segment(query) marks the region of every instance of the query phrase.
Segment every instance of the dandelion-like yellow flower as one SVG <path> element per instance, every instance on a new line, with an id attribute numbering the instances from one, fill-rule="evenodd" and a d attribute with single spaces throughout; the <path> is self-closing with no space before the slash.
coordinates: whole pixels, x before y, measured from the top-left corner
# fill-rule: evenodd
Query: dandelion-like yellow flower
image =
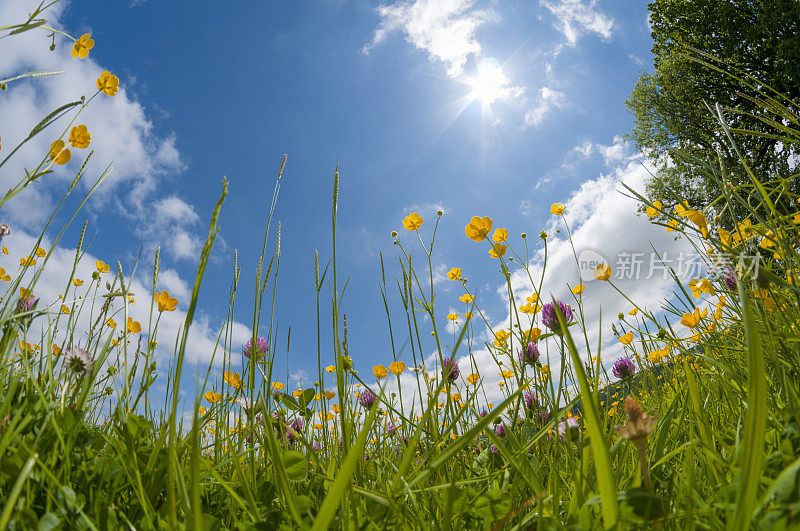
<path id="1" fill-rule="evenodd" d="M 72 58 L 78 58 L 83 59 L 87 57 L 90 50 L 94 47 L 95 43 L 90 34 L 86 33 L 74 42 L 71 54 Z"/>
<path id="2" fill-rule="evenodd" d="M 453 267 L 447 274 L 447 278 L 453 281 L 455 281 L 459 280 L 462 276 L 462 271 L 461 269 L 457 267 Z"/>
<path id="3" fill-rule="evenodd" d="M 127 331 L 132 334 L 136 334 L 142 331 L 141 322 L 139 322 L 128 316 L 126 325 Z"/>
<path id="4" fill-rule="evenodd" d="M 460 302 L 467 303 L 467 304 L 473 302 L 474 298 L 469 294 L 466 294 L 459 297 Z"/>
<path id="5" fill-rule="evenodd" d="M 406 368 L 406 364 L 401 361 L 397 361 L 390 364 L 389 369 L 392 373 L 398 376 L 403 373 Z"/>
<path id="6" fill-rule="evenodd" d="M 59 165 L 63 165 L 69 162 L 71 158 L 71 151 L 67 148 L 65 148 L 65 142 L 62 140 L 58 140 L 51 143 L 49 153 L 49 157 L 54 163 Z"/>
<path id="7" fill-rule="evenodd" d="M 159 312 L 170 311 L 175 311 L 178 301 L 176 298 L 172 298 L 166 290 L 164 290 L 159 294 L 155 294 L 156 298 L 155 299 Z"/>
<path id="8" fill-rule="evenodd" d="M 373 366 L 373 374 L 377 379 L 381 379 L 385 378 L 388 374 L 388 370 L 383 364 L 379 365 Z"/>
<path id="9" fill-rule="evenodd" d="M 465 235 L 469 238 L 476 242 L 480 242 L 484 240 L 492 229 L 492 219 L 488 217 L 478 217 L 476 216 L 471 218 L 470 222 L 465 227 Z"/>
<path id="10" fill-rule="evenodd" d="M 479 380 L 480 377 L 478 373 L 473 373 L 466 377 L 466 381 L 472 385 L 476 385 Z"/>
<path id="11" fill-rule="evenodd" d="M 599 280 L 608 281 L 611 276 L 612 272 L 610 266 L 603 264 L 599 264 L 596 269 L 594 273 L 595 277 Z"/>
<path id="12" fill-rule="evenodd" d="M 555 203 L 551 206 L 550 211 L 553 215 L 557 215 L 559 216 L 563 214 L 565 210 L 565 206 Z"/>
<path id="13" fill-rule="evenodd" d="M 458 319 L 459 315 L 456 313 L 451 313 L 447 315 L 447 319 L 452 321 L 456 321 Z"/>
<path id="14" fill-rule="evenodd" d="M 302 396 L 303 391 L 302 389 L 298 389 L 294 391 L 293 390 L 292 395 L 296 398 L 300 398 L 301 394 Z"/>
<path id="15" fill-rule="evenodd" d="M 112 74 L 108 71 L 103 71 L 97 81 L 97 86 L 98 90 L 109 96 L 114 96 L 118 92 L 119 86 L 119 80 L 117 76 Z"/>
<path id="16" fill-rule="evenodd" d="M 72 128 L 68 140 L 70 145 L 75 148 L 83 149 L 89 146 L 91 139 L 91 135 L 88 131 L 86 125 L 79 125 Z"/>
<path id="17" fill-rule="evenodd" d="M 411 231 L 415 231 L 419 229 L 424 222 L 423 218 L 421 218 L 415 211 L 406 217 L 403 221 L 403 225 L 405 229 Z"/>

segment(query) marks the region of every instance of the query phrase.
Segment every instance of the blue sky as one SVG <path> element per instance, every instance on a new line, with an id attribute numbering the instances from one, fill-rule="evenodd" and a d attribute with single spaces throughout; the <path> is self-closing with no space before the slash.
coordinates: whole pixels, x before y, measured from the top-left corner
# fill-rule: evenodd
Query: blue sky
<path id="1" fill-rule="evenodd" d="M 282 222 L 282 252 L 277 311 L 280 338 L 293 326 L 290 373 L 307 378 L 315 373 L 313 257 L 318 248 L 323 265 L 330 256 L 330 202 L 333 168 L 339 163 L 341 177 L 338 246 L 340 277 L 350 279 L 344 305 L 350 328 L 351 353 L 361 369 L 392 360 L 379 290 L 379 249 L 395 265 L 390 231 L 397 229 L 403 242 L 412 245 L 412 235 L 402 230 L 402 218 L 416 210 L 426 221 L 422 231 L 429 239 L 437 208 L 443 208 L 434 263 L 438 280 L 451 266 L 459 266 L 485 296 L 485 307 L 495 321 L 502 321 L 504 304 L 497 292 L 502 280 L 485 249 L 464 238 L 464 226 L 473 215 L 490 216 L 516 238 L 523 231 L 534 236 L 553 225 L 550 203 L 568 203 L 568 218 L 586 245 L 601 247 L 627 239 L 630 247 L 648 247 L 654 230 L 639 218 L 604 217 L 603 208 L 633 210 L 632 203 L 621 203 L 620 182 L 643 183 L 646 168 L 620 137 L 633 127 L 624 103 L 641 70 L 651 66 L 646 3 L 578 0 L 519 2 L 456 0 L 412 0 L 382 4 L 362 1 L 286 2 L 239 2 L 233 8 L 215 3 L 138 1 L 134 2 L 62 2 L 52 12 L 57 24 L 76 36 L 89 31 L 97 43 L 88 60 L 66 72 L 68 82 L 45 79 L 21 83 L 0 98 L 0 131 L 4 148 L 15 136 L 2 125 L 22 120 L 56 101 L 89 91 L 99 68 L 119 74 L 122 91 L 114 107 L 85 118 L 96 139 L 95 172 L 114 159 L 117 167 L 104 192 L 88 206 L 89 232 L 98 231 L 90 254 L 130 266 L 141 244 L 146 268 L 156 244 L 162 247 L 165 287 L 180 296 L 183 310 L 196 266 L 196 255 L 225 174 L 231 185 L 223 212 L 221 236 L 199 300 L 207 336 L 212 337 L 224 317 L 235 248 L 243 270 L 237 322 L 250 323 L 251 286 L 276 171 L 284 152 L 289 156 L 275 218 Z M 0 66 L 10 70 L 63 61 L 70 45 L 63 41 L 55 56 L 46 51 L 47 40 L 41 35 L 25 37 L 28 48 L 0 41 L 8 53 Z M 32 190 L 26 204 L 51 205 L 67 176 Z M 19 206 L 8 211 L 23 233 L 36 234 L 43 219 Z M 441 316 L 457 304 L 458 288 L 441 280 Z M 486 101 L 474 97 L 474 79 L 485 80 L 480 72 L 495 72 Z M 576 271 L 568 278 L 553 277 L 553 294 L 578 280 Z M 620 312 L 603 291 L 592 303 L 611 305 L 603 314 Z M 11 18 L 31 8 L 0 6 L 0 14 Z M 641 291 L 654 301 L 665 285 Z M 78 233 L 72 229 L 63 245 L 74 248 Z M 673 240 L 656 231 L 665 245 Z"/>

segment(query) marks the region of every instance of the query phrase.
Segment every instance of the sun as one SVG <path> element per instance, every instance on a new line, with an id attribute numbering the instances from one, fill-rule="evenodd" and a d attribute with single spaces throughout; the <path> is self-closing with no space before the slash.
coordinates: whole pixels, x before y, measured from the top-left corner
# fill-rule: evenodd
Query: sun
<path id="1" fill-rule="evenodd" d="M 476 75 L 467 79 L 467 83 L 472 89 L 469 95 L 471 100 L 477 100 L 487 106 L 498 100 L 504 99 L 510 95 L 512 88 L 510 85 L 510 81 L 503 71 L 501 66 L 496 60 L 488 59 L 480 62 L 477 68 Z"/>

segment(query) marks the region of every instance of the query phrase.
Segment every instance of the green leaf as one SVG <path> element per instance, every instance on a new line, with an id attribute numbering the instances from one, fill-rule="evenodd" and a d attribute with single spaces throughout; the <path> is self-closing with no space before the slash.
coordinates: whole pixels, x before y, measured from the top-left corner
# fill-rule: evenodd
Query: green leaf
<path id="1" fill-rule="evenodd" d="M 303 453 L 296 451 L 290 451 L 283 454 L 282 456 L 287 478 L 288 480 L 297 482 L 304 481 L 308 475 L 308 461 L 306 457 Z"/>

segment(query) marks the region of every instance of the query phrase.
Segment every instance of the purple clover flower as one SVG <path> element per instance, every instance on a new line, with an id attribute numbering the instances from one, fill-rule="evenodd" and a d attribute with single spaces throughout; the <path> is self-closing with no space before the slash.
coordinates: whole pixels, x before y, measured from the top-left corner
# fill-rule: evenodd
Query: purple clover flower
<path id="1" fill-rule="evenodd" d="M 534 394 L 530 391 L 526 391 L 523 396 L 524 396 L 525 404 L 527 409 L 532 410 L 539 407 L 538 400 Z"/>
<path id="2" fill-rule="evenodd" d="M 534 342 L 529 342 L 524 350 L 519 351 L 519 355 L 520 363 L 524 365 L 528 365 L 534 367 L 540 356 L 539 350 L 537 346 Z"/>
<path id="3" fill-rule="evenodd" d="M 312 446 L 312 450 L 316 452 L 321 450 L 321 445 L 317 440 Z"/>
<path id="4" fill-rule="evenodd" d="M 295 441 L 299 435 L 299 432 L 301 432 L 303 427 L 303 422 L 301 418 L 297 418 L 291 422 L 288 429 L 286 431 L 286 436 L 287 440 L 291 443 Z"/>
<path id="5" fill-rule="evenodd" d="M 505 428 L 504 424 L 501 423 L 496 426 L 495 431 L 496 435 L 500 437 L 505 437 L 507 432 L 506 428 Z"/>
<path id="6" fill-rule="evenodd" d="M 444 358 L 442 366 L 442 378 L 451 382 L 456 382 L 460 375 L 460 370 L 457 361 L 453 358 Z"/>
<path id="7" fill-rule="evenodd" d="M 487 416 L 488 412 L 487 413 L 486 409 L 483 409 L 480 414 L 479 416 L 482 418 Z"/>
<path id="8" fill-rule="evenodd" d="M 560 327 L 555 305 L 553 302 L 544 304 L 542 311 L 542 323 L 556 334 L 561 335 L 563 332 Z M 555 301 L 566 323 L 572 322 L 574 315 L 572 308 L 567 304 L 561 301 Z"/>
<path id="9" fill-rule="evenodd" d="M 735 272 L 733 268 L 728 267 L 724 275 L 723 279 L 724 283 L 728 289 L 733 290 L 737 290 L 737 277 Z"/>
<path id="10" fill-rule="evenodd" d="M 248 339 L 248 340 L 243 348 L 242 352 L 245 357 L 250 358 L 252 354 L 256 354 L 256 358 L 263 356 L 269 351 L 269 346 L 266 338 L 260 336 L 256 338 L 255 348 L 252 344 L 252 337 Z"/>
<path id="11" fill-rule="evenodd" d="M 376 403 L 377 397 L 371 390 L 367 389 L 361 393 L 359 399 L 361 404 L 364 408 L 369 409 Z"/>
<path id="12" fill-rule="evenodd" d="M 619 359 L 615 362 L 612 371 L 613 375 L 618 378 L 625 380 L 631 378 L 635 374 L 636 370 L 636 366 L 630 358 L 626 356 Z"/>
<path id="13" fill-rule="evenodd" d="M 392 423 L 391 422 L 387 422 L 385 429 L 387 435 L 392 435 L 397 432 L 397 427 Z"/>

